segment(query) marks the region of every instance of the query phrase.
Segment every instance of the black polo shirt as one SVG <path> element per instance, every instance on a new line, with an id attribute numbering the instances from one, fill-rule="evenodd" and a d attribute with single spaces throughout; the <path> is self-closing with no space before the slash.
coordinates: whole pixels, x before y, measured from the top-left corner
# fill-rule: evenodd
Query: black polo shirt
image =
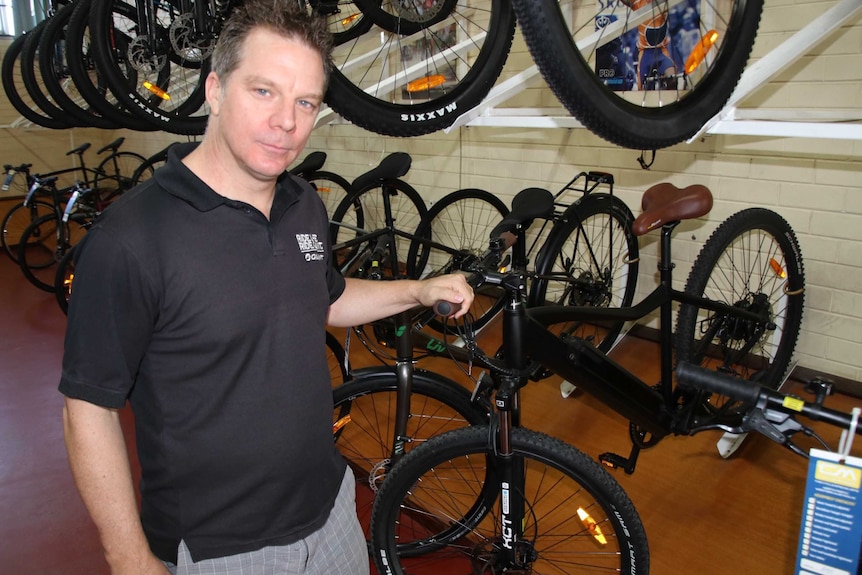
<path id="1" fill-rule="evenodd" d="M 345 282 L 330 263 L 327 214 L 316 192 L 304 181 L 285 175 L 278 183 L 269 221 L 255 207 L 217 195 L 179 161 L 196 145 L 173 146 L 168 163 L 147 182 L 122 197 L 105 212 L 81 243 L 77 256 L 74 293 L 70 301 L 60 392 L 109 408 L 121 408 L 128 399 L 135 414 L 138 449 L 142 472 L 142 522 L 152 549 L 160 559 L 175 562 L 179 541 L 184 538 L 195 561 L 295 542 L 322 527 L 333 504 L 346 465 L 335 449 L 332 434 L 332 396 L 325 350 L 325 325 L 329 304 L 341 295 Z"/>

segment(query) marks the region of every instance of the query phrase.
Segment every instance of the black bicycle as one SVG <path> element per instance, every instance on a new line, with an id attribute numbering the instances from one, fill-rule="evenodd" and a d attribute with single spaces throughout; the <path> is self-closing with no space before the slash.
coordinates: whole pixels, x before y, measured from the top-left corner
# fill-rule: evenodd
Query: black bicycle
<path id="1" fill-rule="evenodd" d="M 599 460 L 633 473 L 639 452 L 671 434 L 690 434 L 713 429 L 736 429 L 751 407 L 724 395 L 674 386 L 672 304 L 682 303 L 676 333 L 677 358 L 774 389 L 781 382 L 795 344 L 801 319 L 804 285 L 801 256 L 793 231 L 776 213 L 754 208 L 731 216 L 705 243 L 683 292 L 672 288 L 671 232 L 683 220 L 701 217 L 711 209 L 711 194 L 703 185 L 681 189 L 663 183 L 645 192 L 642 212 L 632 227 L 637 236 L 661 228 L 660 286 L 642 302 L 630 308 L 527 306 L 523 273 L 499 270 L 499 264 L 515 233 L 514 247 L 523 242 L 531 219 L 508 219 L 494 230 L 488 255 L 465 264 L 472 285 L 491 284 L 504 288 L 503 345 L 497 354 L 482 353 L 466 328 L 458 334 L 490 373 L 477 388 L 493 390 L 495 413 L 489 426 L 474 426 L 442 434 L 411 450 L 389 473 L 375 500 L 371 529 L 376 562 L 382 573 L 403 573 L 424 566 L 455 572 L 567 571 L 574 560 L 585 571 L 648 572 L 648 549 L 639 518 L 624 493 L 599 464 L 564 443 L 520 427 L 519 390 L 529 382 L 557 373 L 629 420 L 633 448 L 628 458 L 606 452 Z M 662 380 L 657 387 L 641 381 L 580 335 L 610 323 L 638 318 L 660 308 Z M 551 213 L 553 198 L 546 190 L 529 189 L 521 193 L 523 203 L 533 206 L 532 218 Z"/>

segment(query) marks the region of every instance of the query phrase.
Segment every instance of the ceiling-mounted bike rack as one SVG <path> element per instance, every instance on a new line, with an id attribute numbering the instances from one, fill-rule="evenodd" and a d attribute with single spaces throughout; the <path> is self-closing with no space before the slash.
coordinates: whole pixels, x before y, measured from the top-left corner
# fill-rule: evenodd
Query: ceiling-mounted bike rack
<path id="1" fill-rule="evenodd" d="M 817 110 L 749 108 L 738 108 L 739 104 L 836 30 L 862 13 L 862 3 L 858 0 L 841 0 L 745 70 L 735 90 L 722 110 L 706 123 L 702 130 L 688 141 L 693 141 L 705 135 L 731 134 L 735 135 L 862 140 L 862 109 L 829 109 Z M 495 86 L 481 104 L 461 115 L 446 131 L 451 131 L 463 126 L 534 128 L 577 128 L 583 126 L 562 108 L 502 108 L 502 104 L 534 85 L 542 78 L 536 66 L 532 66 Z M 331 122 L 338 117 L 331 109 L 322 111 L 317 126 Z"/>

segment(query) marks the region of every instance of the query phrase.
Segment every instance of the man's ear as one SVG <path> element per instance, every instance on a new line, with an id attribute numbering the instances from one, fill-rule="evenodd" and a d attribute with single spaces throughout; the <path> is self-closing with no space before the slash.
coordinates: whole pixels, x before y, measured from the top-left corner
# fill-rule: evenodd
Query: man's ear
<path id="1" fill-rule="evenodd" d="M 223 98 L 223 86 L 221 81 L 216 73 L 211 71 L 206 78 L 205 85 L 206 100 L 210 109 L 210 115 L 218 116 L 221 102 Z"/>

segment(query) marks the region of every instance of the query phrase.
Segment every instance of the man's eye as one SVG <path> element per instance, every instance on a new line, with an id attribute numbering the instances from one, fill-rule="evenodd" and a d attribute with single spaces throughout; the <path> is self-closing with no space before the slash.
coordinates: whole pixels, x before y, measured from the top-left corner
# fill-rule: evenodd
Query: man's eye
<path id="1" fill-rule="evenodd" d="M 261 88 L 257 88 L 259 89 L 256 89 L 256 93 L 260 95 L 267 95 L 269 94 L 269 90 Z"/>

